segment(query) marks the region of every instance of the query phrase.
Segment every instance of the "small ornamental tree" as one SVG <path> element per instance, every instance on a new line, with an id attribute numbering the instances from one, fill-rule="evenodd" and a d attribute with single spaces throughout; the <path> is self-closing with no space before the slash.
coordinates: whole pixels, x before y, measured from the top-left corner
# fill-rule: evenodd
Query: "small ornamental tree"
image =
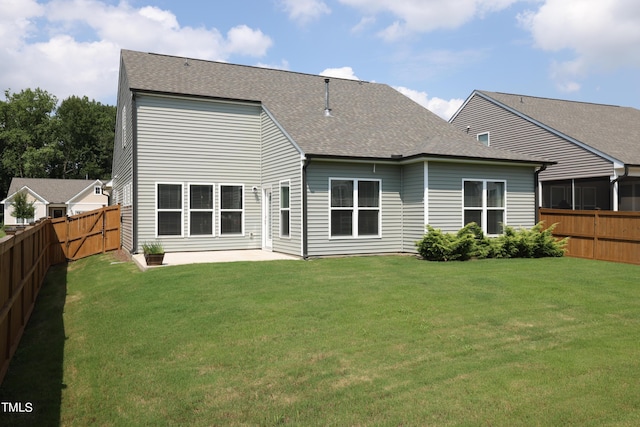
<path id="1" fill-rule="evenodd" d="M 34 202 L 28 202 L 27 193 L 25 192 L 20 192 L 15 195 L 12 204 L 11 202 L 12 209 L 13 207 L 12 215 L 18 219 L 22 219 L 27 220 L 35 217 L 35 211 Z"/>

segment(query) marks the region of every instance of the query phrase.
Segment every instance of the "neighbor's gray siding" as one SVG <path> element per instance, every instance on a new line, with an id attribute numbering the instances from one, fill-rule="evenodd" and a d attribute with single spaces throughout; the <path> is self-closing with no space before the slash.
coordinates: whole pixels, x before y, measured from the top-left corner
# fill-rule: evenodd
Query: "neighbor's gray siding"
<path id="1" fill-rule="evenodd" d="M 269 116 L 262 112 L 262 188 L 270 187 L 272 191 L 272 220 L 273 251 L 302 256 L 302 209 L 301 154 Z M 290 237 L 280 237 L 280 181 L 289 180 L 290 188 Z"/>
<path id="2" fill-rule="evenodd" d="M 416 252 L 415 241 L 421 239 L 425 232 L 424 209 L 424 162 L 403 166 L 403 189 L 402 193 L 403 209 L 403 252 Z"/>
<path id="3" fill-rule="evenodd" d="M 157 96 L 141 94 L 137 96 L 138 163 L 139 209 L 138 223 L 139 243 L 156 239 L 156 182 L 183 183 L 183 237 L 164 236 L 160 237 L 167 251 L 188 251 L 254 249 L 261 247 L 261 194 L 252 192 L 252 186 L 260 187 L 260 154 L 261 108 L 257 105 Z M 208 183 L 214 185 L 214 236 L 199 236 L 189 237 L 188 222 L 188 187 L 189 183 Z M 219 184 L 244 184 L 244 236 L 219 236 L 220 214 Z"/>
<path id="4" fill-rule="evenodd" d="M 307 169 L 308 213 L 308 256 L 315 256 L 403 252 L 402 232 L 401 167 L 393 165 L 376 165 L 374 170 L 373 164 L 358 164 L 321 162 L 316 160 L 311 162 Z M 329 178 L 381 179 L 382 189 L 381 211 L 382 219 L 381 238 L 330 238 L 329 219 L 330 212 L 329 193 Z"/>
<path id="5" fill-rule="evenodd" d="M 511 150 L 522 154 L 538 156 L 542 158 L 558 162 L 558 164 L 549 166 L 540 176 L 541 181 L 604 176 L 613 175 L 613 166 L 611 162 L 513 113 L 478 95 L 474 95 L 454 119 L 452 123 L 463 131 L 470 125 L 470 134 L 474 135 L 485 132 L 490 132 L 490 143 L 492 147 Z"/>
<path id="6" fill-rule="evenodd" d="M 428 199 L 429 224 L 446 232 L 457 232 L 463 225 L 463 201 L 462 188 L 464 179 L 501 180 L 506 180 L 506 225 L 517 227 L 532 227 L 535 223 L 534 171 L 533 167 L 463 164 L 429 161 L 428 168 L 429 201 Z"/>
<path id="7" fill-rule="evenodd" d="M 121 204 L 123 220 L 121 230 L 121 244 L 124 250 L 133 251 L 133 194 L 133 121 L 132 94 L 129 88 L 125 67 L 121 63 L 118 89 L 117 112 L 112 167 L 113 188 L 112 193 L 111 204 Z"/>

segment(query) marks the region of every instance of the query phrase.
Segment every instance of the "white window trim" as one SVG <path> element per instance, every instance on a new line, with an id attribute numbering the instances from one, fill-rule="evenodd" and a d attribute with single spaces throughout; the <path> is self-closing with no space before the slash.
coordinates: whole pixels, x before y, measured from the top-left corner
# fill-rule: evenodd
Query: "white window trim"
<path id="1" fill-rule="evenodd" d="M 102 195 L 102 187 L 100 186 L 94 186 L 94 195 Z"/>
<path id="2" fill-rule="evenodd" d="M 329 218 L 328 236 L 330 240 L 361 239 L 378 239 L 382 237 L 382 180 L 374 178 L 350 178 L 330 177 L 328 185 L 328 220 Z M 331 195 L 332 181 L 335 180 L 339 181 L 341 180 L 353 182 L 353 202 L 354 206 L 343 208 L 339 207 L 335 208 L 331 206 Z M 358 181 L 376 181 L 379 183 L 378 190 L 379 188 L 378 202 L 379 204 L 377 208 L 365 207 L 362 208 L 358 207 Z M 332 228 L 331 220 L 332 216 L 331 214 L 333 210 L 349 210 L 353 212 L 352 221 L 352 236 L 332 236 L 331 232 Z M 359 210 L 374 210 L 378 211 L 378 235 L 358 235 L 358 214 Z"/>
<path id="3" fill-rule="evenodd" d="M 279 214 L 278 220 L 279 222 L 279 237 L 285 239 L 291 239 L 291 180 L 283 180 L 279 182 L 279 192 L 278 196 Z M 282 193 L 283 183 L 289 188 L 289 208 L 282 208 Z M 288 235 L 283 235 L 282 218 L 282 211 L 288 211 L 289 213 L 288 227 L 289 233 Z"/>
<path id="4" fill-rule="evenodd" d="M 462 213 L 462 222 L 461 227 L 465 226 L 464 214 L 467 209 L 472 210 L 482 210 L 482 224 L 479 224 L 485 235 L 494 237 L 502 234 L 489 234 L 487 231 L 488 210 L 503 210 L 503 230 L 507 225 L 507 197 L 508 193 L 507 188 L 507 180 L 499 179 L 463 178 L 462 183 L 461 191 Z M 471 207 L 467 208 L 465 205 L 464 196 L 464 186 L 465 182 L 483 182 L 482 199 L 482 207 Z M 487 207 L 487 182 L 496 182 L 504 184 L 504 205 L 502 208 L 496 207 Z"/>
<path id="5" fill-rule="evenodd" d="M 246 193 L 244 184 L 232 183 L 219 183 L 218 186 L 218 195 L 219 199 L 218 208 L 218 236 L 225 238 L 226 237 L 234 237 L 245 236 L 245 205 L 246 207 L 245 199 Z M 221 188 L 226 186 L 241 187 L 242 191 L 242 208 L 238 210 L 239 209 L 222 209 L 222 193 Z M 222 229 L 222 221 L 221 217 L 223 212 L 241 212 L 242 216 L 241 227 L 241 233 L 223 233 L 221 227 Z"/>
<path id="6" fill-rule="evenodd" d="M 476 140 L 480 142 L 480 136 L 483 135 L 487 135 L 487 146 L 489 146 L 491 145 L 491 141 L 490 132 L 486 131 L 488 132 L 481 132 L 476 135 Z"/>
<path id="7" fill-rule="evenodd" d="M 185 221 L 184 214 L 184 199 L 185 195 L 184 190 L 184 183 L 178 182 L 155 182 L 154 187 L 155 191 L 154 198 L 155 218 L 155 222 L 154 233 L 156 238 L 168 239 L 179 238 L 184 237 L 184 225 Z M 158 232 L 159 221 L 158 220 L 158 214 L 160 211 L 158 208 L 158 185 L 180 185 L 181 189 L 181 198 L 180 209 L 162 209 L 161 212 L 180 212 L 181 216 L 180 225 L 181 223 L 181 231 L 180 235 L 159 235 Z"/>
<path id="8" fill-rule="evenodd" d="M 215 226 L 215 214 L 216 210 L 215 197 L 215 191 L 216 185 L 213 183 L 193 182 L 189 182 L 187 185 L 188 192 L 186 196 L 187 196 L 187 216 L 186 218 L 188 234 L 189 237 L 198 238 L 210 238 L 215 236 L 216 227 Z M 212 186 L 212 209 L 191 209 L 191 186 L 199 186 Z M 211 211 L 212 221 L 212 230 L 211 234 L 191 234 L 191 212 L 208 212 Z"/>

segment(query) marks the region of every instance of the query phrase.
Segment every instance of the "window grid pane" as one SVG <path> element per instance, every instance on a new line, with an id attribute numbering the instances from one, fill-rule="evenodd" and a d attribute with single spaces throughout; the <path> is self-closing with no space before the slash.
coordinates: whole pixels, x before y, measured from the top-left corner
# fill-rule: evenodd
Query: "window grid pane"
<path id="1" fill-rule="evenodd" d="M 220 197 L 221 209 L 226 209 L 233 210 L 231 209 L 240 210 L 243 208 L 242 201 L 242 186 L 220 186 Z"/>
<path id="2" fill-rule="evenodd" d="M 190 185 L 190 209 L 213 209 L 213 185 Z"/>
<path id="3" fill-rule="evenodd" d="M 482 207 L 483 203 L 482 200 L 483 182 L 479 181 L 464 181 L 464 205 L 466 208 L 473 207 Z"/>
<path id="4" fill-rule="evenodd" d="M 331 207 L 353 207 L 353 181 L 341 180 L 331 180 Z"/>
<path id="5" fill-rule="evenodd" d="M 182 197 L 181 194 L 182 186 L 179 184 L 158 184 L 157 190 L 158 196 L 157 205 L 158 203 L 158 209 L 181 209 L 182 201 L 181 202 Z"/>
<path id="6" fill-rule="evenodd" d="M 465 210 L 464 213 L 464 224 L 466 225 L 472 222 L 475 222 L 478 226 L 482 226 L 482 210 Z"/>
<path id="7" fill-rule="evenodd" d="M 242 212 L 221 212 L 220 220 L 221 222 L 221 234 L 242 234 Z"/>
<path id="8" fill-rule="evenodd" d="M 377 208 L 379 205 L 379 181 L 358 181 L 358 207 L 373 207 Z"/>
<path id="9" fill-rule="evenodd" d="M 378 210 L 360 210 L 358 214 L 358 235 L 379 235 L 379 214 Z"/>
<path id="10" fill-rule="evenodd" d="M 290 214 L 289 210 L 284 210 L 282 211 L 281 212 L 281 236 L 286 237 L 290 236 Z"/>
<path id="11" fill-rule="evenodd" d="M 487 207 L 504 207 L 504 182 L 487 182 Z"/>
<path id="12" fill-rule="evenodd" d="M 181 212 L 166 211 L 162 212 L 158 212 L 158 235 L 164 235 L 168 236 L 177 235 L 181 235 Z"/>
<path id="13" fill-rule="evenodd" d="M 488 210 L 487 215 L 487 234 L 503 234 L 504 211 L 502 210 Z"/>
<path id="14" fill-rule="evenodd" d="M 288 185 L 281 185 L 280 204 L 282 209 L 286 209 L 290 207 L 290 189 Z"/>
<path id="15" fill-rule="evenodd" d="M 213 235 L 213 225 L 212 212 L 202 211 L 193 211 L 190 215 L 190 235 Z"/>
<path id="16" fill-rule="evenodd" d="M 352 236 L 353 224 L 353 212 L 350 210 L 332 210 L 331 215 L 331 236 Z"/>

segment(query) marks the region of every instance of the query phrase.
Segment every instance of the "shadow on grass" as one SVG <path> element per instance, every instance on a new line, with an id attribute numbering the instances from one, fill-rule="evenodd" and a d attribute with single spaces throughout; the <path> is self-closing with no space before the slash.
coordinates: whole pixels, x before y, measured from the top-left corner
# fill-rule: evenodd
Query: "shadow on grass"
<path id="1" fill-rule="evenodd" d="M 41 288 L 33 311 L 0 389 L 0 402 L 4 402 L 0 408 L 0 426 L 56 426 L 60 424 L 60 414 L 62 391 L 65 387 L 63 383 L 63 369 L 65 334 L 63 316 L 67 287 L 67 263 L 51 267 Z M 11 413 L 6 402 L 13 404 Z M 15 412 L 16 408 L 23 412 Z"/>

